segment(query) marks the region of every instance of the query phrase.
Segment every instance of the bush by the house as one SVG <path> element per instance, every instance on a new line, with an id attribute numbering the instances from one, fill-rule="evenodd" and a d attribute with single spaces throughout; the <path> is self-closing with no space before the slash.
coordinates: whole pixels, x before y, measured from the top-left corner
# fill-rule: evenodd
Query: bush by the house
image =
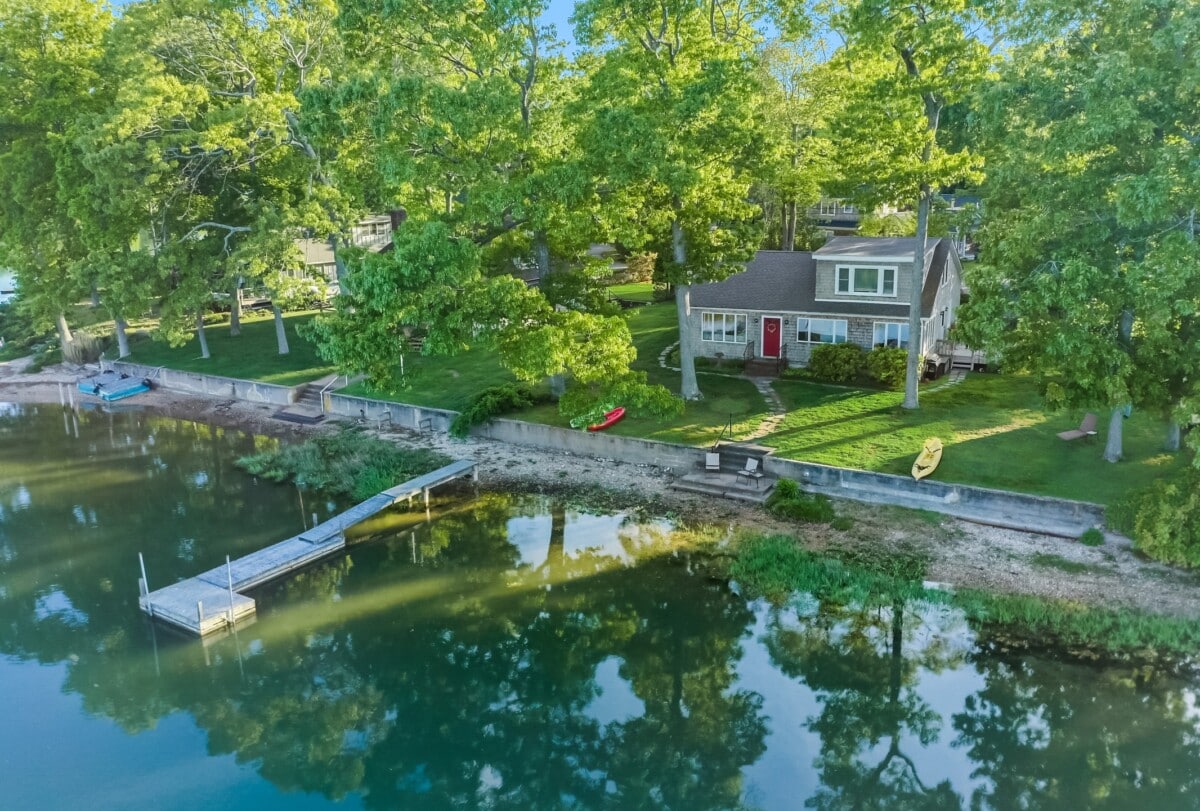
<path id="1" fill-rule="evenodd" d="M 866 357 L 866 369 L 871 378 L 883 385 L 890 388 L 902 388 L 905 382 L 907 362 L 907 348 L 877 347 L 869 352 Z"/>
<path id="2" fill-rule="evenodd" d="M 531 407 L 535 402 L 535 395 L 528 386 L 517 384 L 506 384 L 485 389 L 473 396 L 461 413 L 451 423 L 449 433 L 456 437 L 466 437 L 473 426 L 486 423 L 503 414 Z"/>
<path id="3" fill-rule="evenodd" d="M 789 479 L 780 479 L 765 503 L 768 511 L 777 516 L 815 523 L 830 522 L 834 517 L 834 510 L 829 499 L 822 495 L 810 495 L 801 491 L 797 482 Z"/>
<path id="4" fill-rule="evenodd" d="M 1190 467 L 1180 475 L 1157 482 L 1109 509 L 1107 519 L 1114 528 L 1131 535 L 1135 548 L 1152 558 L 1167 563 L 1200 569 L 1200 471 Z"/>
<path id="5" fill-rule="evenodd" d="M 846 343 L 842 344 L 824 344 L 813 347 L 807 367 L 812 379 L 836 383 L 848 383 L 854 381 L 862 372 L 864 364 L 864 350 L 856 344 Z"/>

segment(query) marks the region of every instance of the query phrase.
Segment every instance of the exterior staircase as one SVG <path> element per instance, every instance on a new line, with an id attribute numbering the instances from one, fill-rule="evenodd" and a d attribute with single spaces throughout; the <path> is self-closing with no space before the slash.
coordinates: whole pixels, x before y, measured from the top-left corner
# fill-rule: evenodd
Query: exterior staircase
<path id="1" fill-rule="evenodd" d="M 294 403 L 278 411 L 273 415 L 275 419 L 302 424 L 314 424 L 324 421 L 325 415 L 319 382 L 306 385 L 302 390 Z"/>

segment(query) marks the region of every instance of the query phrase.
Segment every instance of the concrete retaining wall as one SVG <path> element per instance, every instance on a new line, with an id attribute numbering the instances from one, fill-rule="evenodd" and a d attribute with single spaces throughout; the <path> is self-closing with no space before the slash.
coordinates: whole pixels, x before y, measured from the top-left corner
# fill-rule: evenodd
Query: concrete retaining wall
<path id="1" fill-rule="evenodd" d="M 915 481 L 908 477 L 839 468 L 768 456 L 764 461 L 765 473 L 799 481 L 807 491 L 865 502 L 928 510 L 993 525 L 1076 538 L 1088 527 L 1103 526 L 1103 509 L 1100 505 L 927 480 Z M 680 475 L 694 471 L 706 449 L 598 432 L 594 433 L 508 419 L 499 419 L 471 430 L 473 435 L 522 446 L 641 465 L 653 465 Z M 326 392 L 323 407 L 328 414 L 373 422 L 384 419 L 397 427 L 446 433 L 457 412 Z M 163 388 L 284 405 L 295 400 L 297 389 L 162 369 L 160 377 Z M 115 361 L 104 366 L 139 377 L 149 376 L 153 368 Z"/>
<path id="2" fill-rule="evenodd" d="M 296 401 L 303 387 L 289 387 L 253 381 L 160 368 L 122 361 L 104 361 L 101 367 L 139 378 L 150 378 L 154 386 L 172 391 L 218 397 L 225 397 L 252 402 L 286 406 Z"/>
<path id="3" fill-rule="evenodd" d="M 381 420 L 387 421 L 389 413 L 391 425 L 417 431 L 430 430 L 440 433 L 447 433 L 451 423 L 458 413 L 453 411 L 402 404 L 329 392 L 324 396 L 324 410 L 328 414 L 358 419 L 364 419 L 369 422 Z"/>
<path id="4" fill-rule="evenodd" d="M 768 456 L 764 463 L 764 470 L 773 475 L 794 479 L 802 484 L 806 490 L 870 503 L 889 504 L 938 512 L 992 525 L 1077 538 L 1086 528 L 1104 525 L 1104 507 L 1090 503 L 1030 495 L 930 480 L 917 481 L 907 477 L 833 467 Z"/>

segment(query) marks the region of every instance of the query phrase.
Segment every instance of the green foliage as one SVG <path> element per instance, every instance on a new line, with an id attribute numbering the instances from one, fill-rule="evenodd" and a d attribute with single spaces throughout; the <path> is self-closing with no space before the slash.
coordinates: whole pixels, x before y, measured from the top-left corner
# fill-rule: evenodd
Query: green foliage
<path id="1" fill-rule="evenodd" d="M 1096 547 L 1104 545 L 1105 541 L 1104 533 L 1099 529 L 1095 527 L 1091 527 L 1084 531 L 1078 541 L 1085 546 Z"/>
<path id="2" fill-rule="evenodd" d="M 865 367 L 871 378 L 888 388 L 897 389 L 904 387 L 907 368 L 907 349 L 895 347 L 876 347 L 866 354 Z"/>
<path id="3" fill-rule="evenodd" d="M 450 461 L 448 457 L 427 449 L 405 449 L 370 435 L 355 427 L 341 426 L 338 431 L 317 436 L 295 445 L 282 445 L 275 449 L 239 459 L 238 465 L 253 474 L 278 482 L 293 482 L 298 486 L 335 496 L 348 496 L 359 500 L 368 498 L 387 488 L 441 467 Z"/>
<path id="4" fill-rule="evenodd" d="M 1051 641 L 1097 649 L 1113 654 L 1125 654 L 1150 648 L 1163 652 L 1193 654 L 1200 641 L 1200 627 L 1193 621 L 1131 611 L 1093 608 L 1070 602 L 1017 595 L 1003 595 L 967 589 L 948 592 L 923 588 L 924 556 L 907 550 L 894 553 L 874 549 L 823 556 L 805 550 L 796 539 L 785 536 L 753 536 L 740 541 L 729 574 L 753 593 L 781 602 L 793 593 L 807 593 L 824 602 L 869 606 L 887 606 L 913 599 L 960 609 L 974 628 L 981 632 L 998 631 L 1041 644 Z"/>
<path id="5" fill-rule="evenodd" d="M 625 406 L 631 416 L 649 416 L 659 418 L 669 418 L 679 416 L 683 411 L 684 403 L 662 386 L 648 384 L 646 372 L 631 372 L 612 381 L 598 381 L 590 385 L 575 383 L 570 385 L 559 400 L 559 413 L 565 416 L 572 417 L 591 412 L 611 403 L 606 410 L 616 406 Z"/>
<path id="6" fill-rule="evenodd" d="M 820 494 L 811 495 L 800 491 L 798 483 L 789 479 L 780 479 L 765 503 L 768 511 L 777 516 L 815 523 L 827 523 L 835 517 L 833 507 L 828 497 Z"/>
<path id="7" fill-rule="evenodd" d="M 864 369 L 865 361 L 863 349 L 856 344 L 845 343 L 841 344 L 824 344 L 814 347 L 811 353 L 807 368 L 813 379 L 836 383 L 847 383 L 855 380 Z"/>
<path id="8" fill-rule="evenodd" d="M 26 310 L 17 302 L 0 305 L 0 335 L 4 340 L 4 347 L 0 349 L 0 360 L 26 356 L 35 350 L 36 344 L 48 337 L 47 332 L 36 328 L 34 320 Z"/>
<path id="9" fill-rule="evenodd" d="M 893 576 L 886 571 L 912 572 L 912 563 L 887 564 L 881 562 L 872 569 L 861 566 L 858 562 L 846 562 L 835 557 L 819 555 L 804 549 L 795 538 L 779 535 L 749 537 L 740 543 L 729 571 L 732 577 L 747 587 L 751 593 L 764 596 L 774 601 L 782 601 L 795 592 L 809 593 L 818 598 L 840 604 L 856 604 L 871 605 L 890 604 L 895 597 L 914 596 L 920 592 L 919 579 Z"/>
<path id="10" fill-rule="evenodd" d="M 855 523 L 854 519 L 848 516 L 837 516 L 829 523 L 832 529 L 844 532 L 852 529 Z"/>
<path id="11" fill-rule="evenodd" d="M 530 407 L 536 402 L 536 398 L 530 387 L 520 384 L 506 384 L 485 389 L 472 397 L 466 406 L 452 422 L 449 431 L 452 436 L 461 438 L 466 437 L 473 426 L 486 423 L 500 415 Z"/>
<path id="12" fill-rule="evenodd" d="M 1189 467 L 1178 476 L 1154 483 L 1131 499 L 1132 523 L 1132 536 L 1135 548 L 1152 558 L 1167 563 L 1194 568 L 1200 567 L 1200 471 Z M 1126 515 L 1117 518 L 1127 526 L 1130 518 Z"/>

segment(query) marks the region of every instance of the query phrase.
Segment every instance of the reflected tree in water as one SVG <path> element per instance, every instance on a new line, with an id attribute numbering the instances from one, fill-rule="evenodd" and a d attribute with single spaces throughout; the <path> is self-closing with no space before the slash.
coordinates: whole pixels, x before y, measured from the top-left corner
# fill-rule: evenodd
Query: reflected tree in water
<path id="1" fill-rule="evenodd" d="M 945 609 L 910 601 L 899 595 L 875 605 L 820 604 L 805 595 L 798 598 L 794 607 L 773 610 L 766 641 L 772 659 L 783 672 L 802 681 L 817 693 L 821 713 L 807 720 L 807 727 L 821 737 L 822 751 L 815 764 L 823 782 L 806 804 L 816 809 L 960 809 L 963 802 L 948 781 L 932 785 L 925 783 L 907 747 L 927 747 L 942 734 L 941 717 L 924 699 L 918 687 L 921 673 L 961 666 L 967 650 Z"/>
<path id="2" fill-rule="evenodd" d="M 989 645 L 974 663 L 987 685 L 967 700 L 964 710 L 953 717 L 958 746 L 966 748 L 977 767 L 974 776 L 986 782 L 972 797 L 972 809 L 1053 809 L 1072 807 L 1095 809 L 1200 809 L 1200 725 L 1195 692 L 1183 680 L 1151 666 L 1107 665 L 1053 660 Z"/>

